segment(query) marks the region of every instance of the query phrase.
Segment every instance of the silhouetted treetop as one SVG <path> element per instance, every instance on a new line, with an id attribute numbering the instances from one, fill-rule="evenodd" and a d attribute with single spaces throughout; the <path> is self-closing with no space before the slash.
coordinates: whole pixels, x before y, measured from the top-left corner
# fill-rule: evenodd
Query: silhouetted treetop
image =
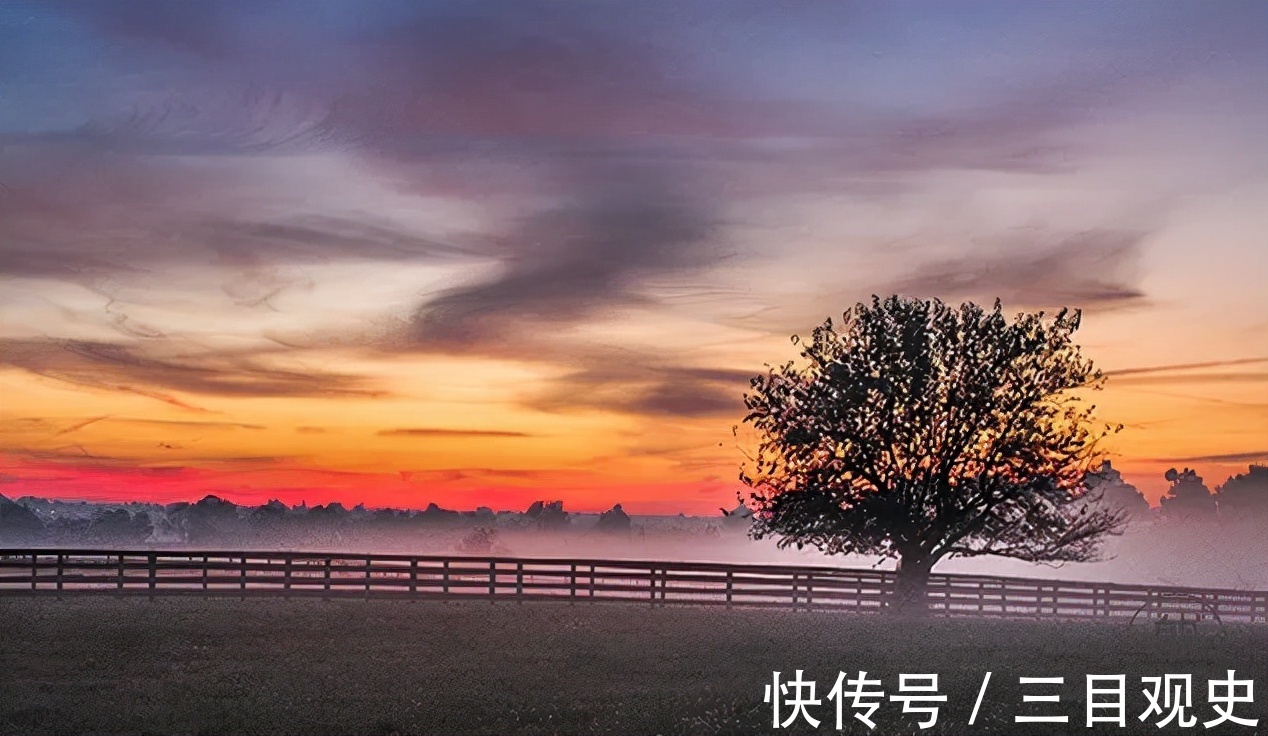
<path id="1" fill-rule="evenodd" d="M 1194 518 L 1213 517 L 1216 511 L 1215 498 L 1195 470 L 1185 468 L 1181 471 L 1171 468 L 1163 476 L 1171 484 L 1166 494 L 1160 499 L 1161 513 L 1169 518 Z"/>
<path id="2" fill-rule="evenodd" d="M 1250 465 L 1247 473 L 1233 476 L 1217 488 L 1216 498 L 1220 515 L 1252 515 L 1261 518 L 1268 513 L 1268 466 L 1260 465 Z"/>
<path id="3" fill-rule="evenodd" d="M 597 524 L 597 528 L 603 531 L 620 532 L 629 532 L 633 526 L 629 516 L 623 509 L 621 504 L 617 503 L 611 509 L 600 514 Z"/>
<path id="4" fill-rule="evenodd" d="M 1120 471 L 1114 468 L 1109 460 L 1104 460 L 1098 470 L 1090 472 L 1085 480 L 1085 484 L 1088 488 L 1090 497 L 1095 501 L 1111 508 L 1120 509 L 1133 518 L 1142 518 L 1147 516 L 1152 510 L 1146 498 L 1135 486 L 1124 481 Z"/>
<path id="5" fill-rule="evenodd" d="M 546 502 L 538 500 L 532 503 L 529 508 L 525 511 L 524 516 L 529 519 L 535 520 L 538 525 L 547 528 L 561 527 L 569 523 L 569 514 L 564 509 L 563 501 L 557 500 Z"/>
<path id="6" fill-rule="evenodd" d="M 24 505 L 12 501 L 4 497 L 0 497 L 0 544 L 7 543 L 25 543 L 37 540 L 44 530 L 44 525 L 36 515 Z"/>

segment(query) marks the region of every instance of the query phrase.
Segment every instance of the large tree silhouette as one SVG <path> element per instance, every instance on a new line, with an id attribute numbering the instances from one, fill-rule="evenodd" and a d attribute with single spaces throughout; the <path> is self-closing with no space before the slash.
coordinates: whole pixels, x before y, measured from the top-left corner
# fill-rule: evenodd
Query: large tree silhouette
<path id="1" fill-rule="evenodd" d="M 933 565 L 947 557 L 995 555 L 1033 561 L 1084 561 L 1096 558 L 1103 535 L 1121 530 L 1123 512 L 1079 502 L 1086 492 L 1084 477 L 1099 463 L 1098 440 L 1119 428 L 1092 426 L 1093 407 L 1075 389 L 1099 389 L 1104 378 L 1070 341 L 1080 322 L 1080 312 L 1065 310 L 1046 320 L 1043 312 L 1006 319 L 997 300 L 992 311 L 968 302 L 957 309 L 936 300 L 875 297 L 845 313 L 839 325 L 829 319 L 801 344 L 803 362 L 790 362 L 753 379 L 744 400 L 750 412 L 744 421 L 757 429 L 761 444 L 740 477 L 751 490 L 755 538 L 776 537 L 781 547 L 810 545 L 828 553 L 878 555 L 899 560 L 893 604 L 900 612 L 919 613 L 927 608 L 926 585 Z"/>

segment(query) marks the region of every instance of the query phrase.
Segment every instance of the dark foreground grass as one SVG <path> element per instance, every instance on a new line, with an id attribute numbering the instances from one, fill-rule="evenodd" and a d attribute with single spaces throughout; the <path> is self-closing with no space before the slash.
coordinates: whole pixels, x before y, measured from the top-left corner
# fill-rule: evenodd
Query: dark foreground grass
<path id="1" fill-rule="evenodd" d="M 1205 681 L 1233 668 L 1259 685 L 1254 705 L 1237 705 L 1236 715 L 1260 718 L 1261 725 L 1184 729 L 1206 733 L 1268 734 L 1268 626 L 1243 626 L 1186 638 L 1158 637 L 1145 625 L 969 621 L 935 621 L 899 624 L 876 617 L 801 612 L 533 604 L 286 600 L 281 599 L 0 599 L 0 734 L 130 733 L 457 734 L 689 734 L 774 732 L 762 692 L 774 672 L 801 669 L 818 683 L 820 733 L 835 733 L 835 716 L 826 696 L 839 671 L 882 678 L 885 691 L 896 692 L 899 673 L 938 673 L 941 693 L 949 697 L 934 728 L 920 732 L 898 703 L 885 702 L 875 716 L 878 733 L 983 734 L 1172 733 L 1135 718 L 1146 706 L 1139 677 L 1175 673 L 1194 674 L 1194 712 L 1202 721 L 1212 718 Z M 1128 675 L 1128 727 L 1085 727 L 1084 683 L 1086 674 Z M 1025 713 L 1068 714 L 1067 725 L 1016 725 L 1013 717 Z M 994 672 L 977 725 L 966 725 L 984 674 Z M 1065 676 L 1065 686 L 1018 686 L 1020 676 Z M 1059 704 L 1022 704 L 1022 693 L 1061 695 Z M 846 733 L 869 733 L 846 707 Z"/>

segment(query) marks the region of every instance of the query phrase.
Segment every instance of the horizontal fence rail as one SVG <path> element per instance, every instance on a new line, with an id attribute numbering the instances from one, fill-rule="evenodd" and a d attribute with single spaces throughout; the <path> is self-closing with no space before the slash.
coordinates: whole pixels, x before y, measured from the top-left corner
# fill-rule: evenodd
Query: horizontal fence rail
<path id="1" fill-rule="evenodd" d="M 820 567 L 685 562 L 457 557 L 303 552 L 139 551 L 0 549 L 0 596 L 27 595 L 99 594 L 350 597 L 395 597 L 427 599 L 599 602 L 639 602 L 656 606 L 684 604 L 868 612 L 884 610 L 894 589 L 894 572 Z M 926 598 L 932 615 L 1054 619 L 1268 622 L 1268 592 L 1116 584 L 967 575 L 931 574 Z"/>

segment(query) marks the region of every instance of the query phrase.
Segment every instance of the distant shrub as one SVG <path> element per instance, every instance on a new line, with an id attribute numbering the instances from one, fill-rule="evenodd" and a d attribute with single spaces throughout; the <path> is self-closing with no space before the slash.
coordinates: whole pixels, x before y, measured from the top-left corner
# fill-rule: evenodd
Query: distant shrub
<path id="1" fill-rule="evenodd" d="M 570 524 L 570 515 L 564 508 L 563 501 L 557 500 L 546 502 L 540 500 L 535 502 L 524 512 L 524 517 L 534 522 L 542 529 L 560 529 Z"/>
<path id="2" fill-rule="evenodd" d="M 460 541 L 457 546 L 458 551 L 465 554 L 478 555 L 488 555 L 506 551 L 504 546 L 500 544 L 497 530 L 490 527 L 477 527 L 470 530 Z"/>

